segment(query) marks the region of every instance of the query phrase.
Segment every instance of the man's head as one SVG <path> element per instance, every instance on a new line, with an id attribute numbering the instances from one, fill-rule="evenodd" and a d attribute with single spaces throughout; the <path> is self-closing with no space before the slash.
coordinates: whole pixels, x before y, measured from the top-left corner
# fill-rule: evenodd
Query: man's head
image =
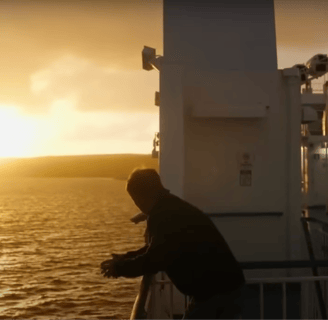
<path id="1" fill-rule="evenodd" d="M 161 197 L 169 192 L 168 190 L 164 188 L 161 182 L 160 177 L 156 171 L 157 170 L 151 169 L 138 168 L 133 171 L 129 177 L 126 185 L 126 189 L 129 194 L 139 209 L 144 213 L 148 214 L 149 212 Z"/>

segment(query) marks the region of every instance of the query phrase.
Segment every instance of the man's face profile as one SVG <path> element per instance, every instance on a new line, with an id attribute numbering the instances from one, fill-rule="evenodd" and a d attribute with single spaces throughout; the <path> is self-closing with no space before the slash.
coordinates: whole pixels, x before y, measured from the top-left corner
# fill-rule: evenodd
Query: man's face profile
<path id="1" fill-rule="evenodd" d="M 131 197 L 135 204 L 143 213 L 147 213 L 149 209 L 149 202 L 145 196 L 143 196 L 135 194 L 131 195 L 133 194 L 129 193 L 130 197 Z"/>

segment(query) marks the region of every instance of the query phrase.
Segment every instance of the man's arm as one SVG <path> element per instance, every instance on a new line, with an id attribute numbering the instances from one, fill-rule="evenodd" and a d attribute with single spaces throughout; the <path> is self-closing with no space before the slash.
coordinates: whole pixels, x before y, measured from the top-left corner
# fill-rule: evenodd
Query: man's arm
<path id="1" fill-rule="evenodd" d="M 170 258 L 171 251 L 168 246 L 165 242 L 160 240 L 153 237 L 150 244 L 147 249 L 146 252 L 133 258 L 127 259 L 118 260 L 114 265 L 114 269 L 117 277 L 121 277 L 120 276 L 132 278 L 141 276 L 147 274 L 154 274 L 164 269 Z"/>
<path id="2" fill-rule="evenodd" d="M 174 213 L 172 210 L 155 216 L 149 220 L 149 225 L 150 243 L 148 248 L 144 254 L 135 257 L 135 258 L 120 260 L 114 263 L 114 267 L 117 277 L 123 276 L 124 277 L 136 277 L 148 274 L 154 274 L 160 271 L 164 271 L 167 265 L 169 264 L 176 258 L 178 249 L 180 247 L 181 231 L 175 222 Z"/>
<path id="3" fill-rule="evenodd" d="M 145 245 L 145 246 L 135 251 L 130 251 L 124 254 L 120 255 L 119 256 L 123 259 L 131 259 L 136 257 L 140 255 L 142 255 L 146 253 L 149 247 L 149 245 Z"/>
<path id="4" fill-rule="evenodd" d="M 146 229 L 144 234 L 146 245 L 143 247 L 135 251 L 130 251 L 124 254 L 117 254 L 112 255 L 115 256 L 119 259 L 131 259 L 137 257 L 137 256 L 145 254 L 149 248 L 148 239 L 148 230 Z"/>

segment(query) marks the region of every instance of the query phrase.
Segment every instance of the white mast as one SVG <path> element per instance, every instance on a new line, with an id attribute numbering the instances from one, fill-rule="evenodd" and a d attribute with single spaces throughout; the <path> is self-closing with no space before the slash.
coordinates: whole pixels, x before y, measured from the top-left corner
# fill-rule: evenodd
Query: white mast
<path id="1" fill-rule="evenodd" d="M 211 1 L 207 0 L 191 1 L 164 0 L 164 57 L 161 62 L 160 81 L 160 172 L 164 185 L 174 193 L 209 213 L 217 213 L 219 217 L 212 217 L 240 261 L 259 260 L 279 260 L 306 259 L 301 250 L 301 243 L 303 238 L 300 221 L 301 215 L 301 158 L 300 154 L 301 138 L 301 100 L 299 71 L 295 69 L 277 70 L 277 59 L 273 0 L 252 1 L 226 0 Z"/>

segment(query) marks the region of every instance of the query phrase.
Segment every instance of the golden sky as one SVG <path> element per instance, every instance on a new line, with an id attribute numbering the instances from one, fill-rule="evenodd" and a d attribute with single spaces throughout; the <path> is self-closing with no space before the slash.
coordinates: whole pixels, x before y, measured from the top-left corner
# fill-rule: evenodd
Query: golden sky
<path id="1" fill-rule="evenodd" d="M 0 143 L 0 156 L 30 156 L 82 154 L 135 153 L 151 153 L 153 135 L 158 129 L 158 108 L 154 104 L 154 93 L 159 90 L 159 73 L 154 70 L 150 72 L 142 70 L 141 53 L 144 45 L 156 48 L 159 55 L 163 53 L 162 34 L 162 0 L 57 1 L 44 0 L 30 1 L 0 0 L 0 132 L 2 136 Z M 304 63 L 316 53 L 328 53 L 328 1 L 310 0 L 275 0 L 275 9 L 278 64 L 279 68 L 290 67 L 297 63 Z"/>

